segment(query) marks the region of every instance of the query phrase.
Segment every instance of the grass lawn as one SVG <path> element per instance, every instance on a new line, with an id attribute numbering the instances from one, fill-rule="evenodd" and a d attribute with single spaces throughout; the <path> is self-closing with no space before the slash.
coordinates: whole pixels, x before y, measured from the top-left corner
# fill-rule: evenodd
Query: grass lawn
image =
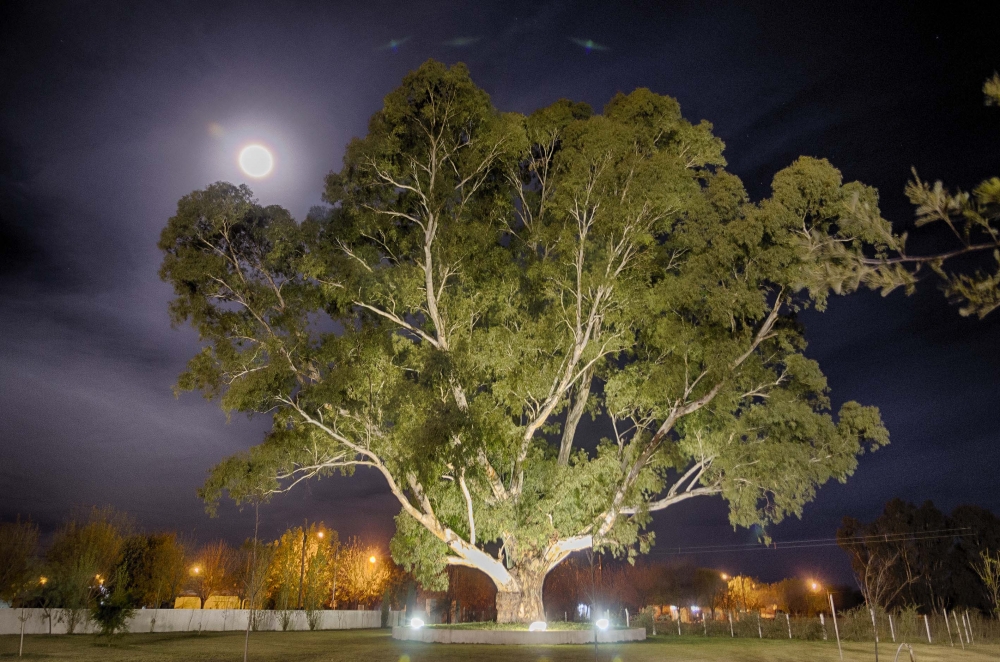
<path id="1" fill-rule="evenodd" d="M 594 659 L 593 646 L 500 646 L 427 644 L 393 641 L 385 629 L 317 632 L 264 632 L 251 634 L 250 659 L 256 662 L 311 662 L 315 661 L 414 662 L 479 660 L 486 662 L 550 662 L 589 661 Z M 94 636 L 25 636 L 25 659 L 36 660 L 95 662 L 173 662 L 202 661 L 237 662 L 242 660 L 243 633 L 193 633 L 127 635 L 109 648 Z M 839 662 L 835 641 L 818 642 L 666 636 L 662 635 L 640 643 L 622 644 L 601 644 L 599 652 L 599 662 L 646 662 L 714 660 L 740 662 Z M 1000 644 L 976 645 L 965 651 L 947 646 L 914 644 L 917 662 L 970 662 L 1000 659 Z M 844 646 L 845 662 L 866 662 L 874 658 L 872 646 L 846 642 Z M 1 636 L 0 641 L 0 659 L 17 658 L 18 636 Z M 880 659 L 891 662 L 897 649 L 889 643 L 880 646 Z M 899 658 L 908 660 L 905 651 Z"/>
<path id="2" fill-rule="evenodd" d="M 529 624 L 521 623 L 498 623 L 494 621 L 487 622 L 470 622 L 455 624 L 435 624 L 425 626 L 429 628 L 465 630 L 492 630 L 515 631 L 529 631 Z M 593 624 L 582 622 L 549 621 L 547 625 L 547 631 L 588 630 L 593 629 Z"/>

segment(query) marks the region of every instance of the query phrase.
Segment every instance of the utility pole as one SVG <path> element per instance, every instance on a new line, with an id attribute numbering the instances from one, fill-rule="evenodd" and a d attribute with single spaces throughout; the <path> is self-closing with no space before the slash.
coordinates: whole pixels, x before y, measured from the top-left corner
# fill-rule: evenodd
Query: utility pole
<path id="1" fill-rule="evenodd" d="M 337 606 L 336 597 L 336 586 L 339 569 L 339 557 L 340 545 L 338 544 L 335 555 L 331 594 L 331 608 L 335 610 Z"/>
<path id="2" fill-rule="evenodd" d="M 304 522 L 302 532 L 302 551 L 301 556 L 300 579 L 298 608 L 302 609 L 304 605 L 304 580 L 305 560 L 305 556 L 307 532 L 307 520 L 304 519 Z"/>

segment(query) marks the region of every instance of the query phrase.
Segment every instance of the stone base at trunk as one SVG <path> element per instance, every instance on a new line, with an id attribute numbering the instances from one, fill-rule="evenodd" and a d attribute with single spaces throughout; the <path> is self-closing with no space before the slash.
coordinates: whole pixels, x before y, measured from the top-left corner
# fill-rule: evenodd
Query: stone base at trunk
<path id="1" fill-rule="evenodd" d="M 392 628 L 392 638 L 400 640 L 434 643 L 515 645 L 585 644 L 594 642 L 594 630 L 556 630 L 540 632 L 531 632 L 524 630 L 481 630 L 440 628 L 436 627 L 416 629 L 398 626 Z M 644 628 L 614 629 L 597 631 L 599 643 L 608 643 L 646 640 L 646 632 Z"/>

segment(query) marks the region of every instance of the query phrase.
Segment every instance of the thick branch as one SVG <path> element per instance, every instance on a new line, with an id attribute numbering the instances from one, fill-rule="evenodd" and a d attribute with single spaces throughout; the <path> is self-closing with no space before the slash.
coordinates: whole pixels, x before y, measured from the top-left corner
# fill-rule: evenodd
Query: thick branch
<path id="1" fill-rule="evenodd" d="M 568 463 L 577 427 L 586 409 L 587 402 L 590 392 L 592 377 L 592 372 L 589 371 L 581 377 L 574 390 L 574 397 L 572 405 L 567 415 L 558 457 L 558 465 L 567 465 Z"/>

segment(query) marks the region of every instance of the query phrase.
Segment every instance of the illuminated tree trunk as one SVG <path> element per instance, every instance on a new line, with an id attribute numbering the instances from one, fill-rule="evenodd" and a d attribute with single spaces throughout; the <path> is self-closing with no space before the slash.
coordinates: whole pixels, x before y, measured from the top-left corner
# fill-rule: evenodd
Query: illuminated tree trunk
<path id="1" fill-rule="evenodd" d="M 498 586 L 496 601 L 497 623 L 526 623 L 545 620 L 543 601 L 543 584 L 548 571 L 539 559 L 511 569 L 510 573 L 515 580 L 517 590 L 512 590 L 513 586 Z"/>

